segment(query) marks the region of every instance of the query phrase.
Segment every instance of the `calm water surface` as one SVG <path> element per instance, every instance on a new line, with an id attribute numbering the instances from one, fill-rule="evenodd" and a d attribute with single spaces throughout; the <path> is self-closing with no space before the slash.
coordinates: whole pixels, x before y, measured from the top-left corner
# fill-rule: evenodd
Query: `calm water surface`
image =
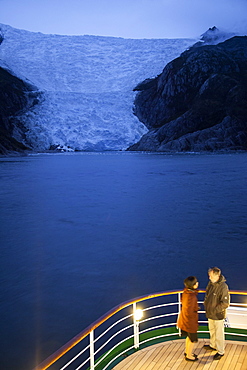
<path id="1" fill-rule="evenodd" d="M 92 322 L 114 306 L 130 298 L 158 291 L 182 288 L 184 277 L 193 274 L 199 278 L 201 288 L 205 288 L 207 281 L 207 268 L 216 264 L 222 269 L 230 288 L 247 290 L 247 154 L 189 155 L 175 155 L 128 153 L 79 153 L 72 154 L 36 155 L 25 157 L 0 158 L 0 185 L 1 301 L 1 370 L 31 370 L 35 364 L 52 353 Z"/>

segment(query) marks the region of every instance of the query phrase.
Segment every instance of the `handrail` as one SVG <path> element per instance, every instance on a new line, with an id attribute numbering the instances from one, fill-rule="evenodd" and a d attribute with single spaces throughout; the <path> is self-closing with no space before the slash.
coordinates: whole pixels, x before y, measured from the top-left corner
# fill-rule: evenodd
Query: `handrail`
<path id="1" fill-rule="evenodd" d="M 165 295 L 176 294 L 183 291 L 173 290 L 175 291 L 168 291 L 142 296 L 134 299 L 128 300 L 116 306 L 98 319 L 82 331 L 63 346 L 50 356 L 33 370 L 45 370 L 54 363 L 66 353 L 75 346 L 89 334 L 93 330 L 94 330 L 106 321 L 115 314 L 124 308 L 134 303 L 153 298 Z"/>
<path id="2" fill-rule="evenodd" d="M 85 329 L 78 334 L 68 342 L 37 366 L 36 366 L 34 370 L 46 370 L 59 359 L 74 347 L 81 341 L 102 324 L 118 312 L 125 308 L 138 302 L 144 301 L 150 299 L 158 297 L 171 295 L 178 294 L 183 292 L 183 290 L 172 290 L 170 291 L 164 291 L 138 297 L 137 298 L 128 300 L 116 306 L 105 314 L 95 321 Z M 230 291 L 230 295 L 231 294 L 247 295 L 247 292 L 246 292 L 236 290 Z M 205 290 L 199 290 L 199 293 L 205 293 Z"/>

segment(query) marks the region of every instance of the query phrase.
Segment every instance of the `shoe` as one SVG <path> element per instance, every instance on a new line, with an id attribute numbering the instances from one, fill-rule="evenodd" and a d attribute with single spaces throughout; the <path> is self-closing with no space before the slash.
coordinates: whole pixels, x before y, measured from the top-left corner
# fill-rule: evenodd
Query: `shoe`
<path id="1" fill-rule="evenodd" d="M 190 361 L 193 362 L 198 361 L 198 357 L 194 357 L 194 359 L 190 359 L 186 357 L 185 358 L 186 361 Z"/>
<path id="2" fill-rule="evenodd" d="M 215 351 L 217 350 L 209 345 L 204 345 L 203 348 L 206 350 Z"/>
<path id="3" fill-rule="evenodd" d="M 199 357 L 195 354 L 192 355 L 196 358 L 197 358 Z M 185 358 L 187 355 L 185 352 L 184 354 Z"/>
<path id="4" fill-rule="evenodd" d="M 213 358 L 214 360 L 218 360 L 224 356 L 224 354 L 222 355 L 218 353 L 216 353 Z"/>

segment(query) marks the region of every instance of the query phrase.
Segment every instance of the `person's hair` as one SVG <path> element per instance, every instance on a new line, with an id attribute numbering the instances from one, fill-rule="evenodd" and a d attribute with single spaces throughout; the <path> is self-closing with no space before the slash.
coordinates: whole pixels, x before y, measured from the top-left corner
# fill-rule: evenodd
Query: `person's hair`
<path id="1" fill-rule="evenodd" d="M 193 287 L 197 282 L 197 278 L 194 276 L 191 276 L 187 277 L 184 281 L 185 288 L 186 287 L 190 289 L 193 289 Z"/>
<path id="2" fill-rule="evenodd" d="M 219 275 L 220 277 L 221 273 L 221 270 L 217 267 L 212 267 L 214 268 L 209 268 L 208 271 L 209 274 L 211 272 L 215 275 Z"/>

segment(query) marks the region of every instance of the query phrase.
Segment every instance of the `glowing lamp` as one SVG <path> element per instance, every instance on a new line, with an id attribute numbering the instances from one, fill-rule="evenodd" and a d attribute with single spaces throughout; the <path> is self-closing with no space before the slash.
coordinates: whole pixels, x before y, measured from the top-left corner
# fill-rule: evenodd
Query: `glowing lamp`
<path id="1" fill-rule="evenodd" d="M 143 311 L 140 309 L 136 309 L 134 312 L 134 317 L 136 321 L 139 321 L 143 316 Z"/>

